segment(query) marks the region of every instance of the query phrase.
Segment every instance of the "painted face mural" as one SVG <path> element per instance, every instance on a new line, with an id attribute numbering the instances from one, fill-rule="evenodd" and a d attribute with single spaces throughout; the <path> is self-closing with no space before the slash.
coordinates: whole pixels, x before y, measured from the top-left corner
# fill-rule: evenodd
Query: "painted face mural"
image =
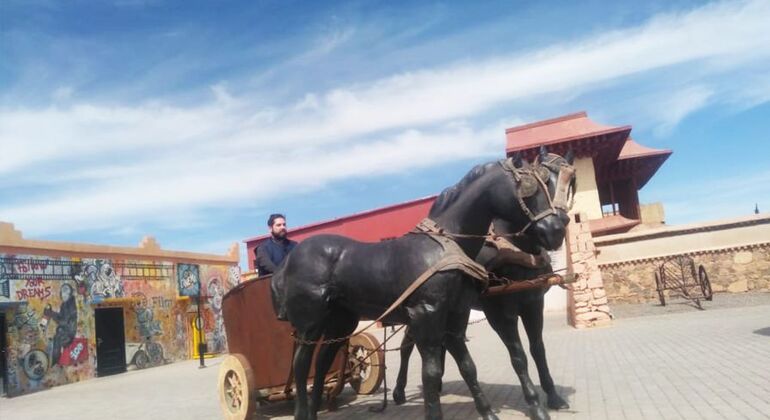
<path id="1" fill-rule="evenodd" d="M 199 284 L 199 265 L 183 264 L 177 264 L 177 274 L 179 294 L 181 296 L 197 296 L 199 293 L 200 282 Z"/>

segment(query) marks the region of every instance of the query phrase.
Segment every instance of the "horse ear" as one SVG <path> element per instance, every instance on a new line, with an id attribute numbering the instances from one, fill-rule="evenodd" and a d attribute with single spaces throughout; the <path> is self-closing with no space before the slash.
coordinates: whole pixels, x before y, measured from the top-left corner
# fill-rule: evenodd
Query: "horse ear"
<path id="1" fill-rule="evenodd" d="M 575 156 L 572 147 L 570 147 L 564 157 L 564 158 L 570 166 L 571 165 L 573 164 Z"/>
<path id="2" fill-rule="evenodd" d="M 515 168 L 522 168 L 524 165 L 522 157 L 520 151 L 516 151 L 512 157 L 512 160 Z"/>
<path id="3" fill-rule="evenodd" d="M 546 147 L 545 145 L 541 145 L 539 151 L 539 161 L 541 162 L 545 162 L 548 156 L 548 152 Z"/>

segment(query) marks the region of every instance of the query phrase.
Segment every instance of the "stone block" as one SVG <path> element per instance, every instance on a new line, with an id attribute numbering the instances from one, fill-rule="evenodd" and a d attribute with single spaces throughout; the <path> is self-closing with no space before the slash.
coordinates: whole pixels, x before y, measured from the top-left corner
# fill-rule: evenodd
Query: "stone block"
<path id="1" fill-rule="evenodd" d="M 594 272 L 589 274 L 589 276 L 587 280 L 587 286 L 592 289 L 599 288 L 603 288 L 603 282 L 602 277 L 600 272 Z"/>
<path id="2" fill-rule="evenodd" d="M 739 280 L 732 283 L 728 286 L 728 291 L 732 293 L 739 293 L 748 291 L 748 281 L 745 279 L 741 280 Z"/>
<path id="3" fill-rule="evenodd" d="M 748 264 L 752 262 L 753 260 L 753 256 L 752 252 L 748 251 L 742 251 L 744 252 L 739 252 L 735 254 L 733 258 L 733 262 L 736 264 Z"/>
<path id="4" fill-rule="evenodd" d="M 583 322 L 592 321 L 598 318 L 600 316 L 595 312 L 586 312 L 582 313 L 578 313 L 576 316 L 576 321 L 581 322 Z"/>
<path id="5" fill-rule="evenodd" d="M 602 305 L 606 305 L 608 302 L 608 300 L 606 296 L 604 297 L 592 300 L 592 305 L 597 306 Z"/>
<path id="6" fill-rule="evenodd" d="M 591 312 L 589 308 L 586 306 L 584 307 L 576 307 L 575 312 L 579 315 Z"/>
<path id="7" fill-rule="evenodd" d="M 580 303 L 587 302 L 591 299 L 591 295 L 590 293 L 580 292 L 576 292 L 574 296 L 574 299 L 576 303 Z"/>
<path id="8" fill-rule="evenodd" d="M 607 294 L 604 289 L 598 288 L 600 289 L 595 289 L 592 291 L 594 299 L 599 299 L 603 298 L 607 296 Z"/>

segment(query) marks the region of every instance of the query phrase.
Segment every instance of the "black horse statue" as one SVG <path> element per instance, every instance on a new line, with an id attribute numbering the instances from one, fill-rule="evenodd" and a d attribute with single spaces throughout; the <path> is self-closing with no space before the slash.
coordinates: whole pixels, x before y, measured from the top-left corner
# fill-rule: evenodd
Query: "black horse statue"
<path id="1" fill-rule="evenodd" d="M 481 249 L 493 218 L 505 220 L 515 232 L 528 233 L 541 246 L 553 250 L 562 243 L 565 233 L 565 215 L 561 209 L 555 209 L 545 183 L 531 167 L 519 157 L 475 166 L 460 182 L 442 192 L 429 212 L 430 222 L 440 228 L 433 233 L 413 232 L 393 240 L 377 243 L 363 243 L 337 235 L 320 235 L 309 238 L 298 245 L 274 275 L 271 289 L 275 309 L 279 319 L 287 319 L 296 330 L 297 348 L 294 358 L 294 373 L 296 385 L 295 419 L 315 419 L 322 399 L 324 377 L 344 339 L 353 333 L 360 319 L 381 319 L 385 322 L 407 324 L 422 359 L 422 375 L 426 419 L 442 419 L 439 397 L 442 371 L 441 357 L 444 348 L 453 356 L 472 395 L 478 411 L 484 419 L 497 419 L 477 382 L 475 365 L 467 349 L 464 339 L 472 302 L 477 299 L 480 289 L 478 281 L 457 267 L 432 271 L 449 257 L 468 259 L 471 265 Z M 308 405 L 307 380 L 315 344 L 323 336 L 324 340 L 318 353 L 312 397 Z M 434 272 L 383 320 L 380 316 L 418 279 Z M 445 240 L 449 237 L 454 239 L 449 247 Z"/>
<path id="2" fill-rule="evenodd" d="M 570 408 L 568 403 L 558 394 L 548 368 L 542 334 L 543 320 L 544 296 L 548 289 L 544 287 L 507 294 L 481 297 L 472 308 L 483 310 L 488 320 L 508 350 L 511 362 L 520 382 L 525 399 L 529 406 L 529 416 L 534 419 L 546 419 L 550 417 L 540 402 L 537 392 L 528 373 L 527 360 L 518 331 L 518 321 L 520 317 L 530 343 L 530 352 L 535 362 L 542 387 L 547 395 L 547 406 L 554 410 Z M 499 277 L 516 280 L 534 279 L 541 275 L 551 273 L 553 269 L 548 259 L 534 257 L 543 255 L 543 251 L 535 239 L 529 235 L 513 236 L 511 242 L 518 249 L 531 255 L 537 263 L 531 264 L 522 264 L 488 240 L 475 260 Z M 406 401 L 405 394 L 409 361 L 414 345 L 408 332 L 404 337 L 401 347 L 401 362 L 396 385 L 393 391 L 393 397 L 396 404 L 402 404 Z M 549 192 L 553 196 L 557 195 L 556 188 L 559 183 L 560 168 L 564 166 L 572 166 L 573 156 L 571 150 L 564 158 L 553 154 L 547 154 L 542 148 L 538 159 L 551 173 L 548 184 Z M 494 220 L 495 233 L 504 235 L 516 231 L 506 221 Z M 569 183 L 574 183 L 574 178 Z"/>

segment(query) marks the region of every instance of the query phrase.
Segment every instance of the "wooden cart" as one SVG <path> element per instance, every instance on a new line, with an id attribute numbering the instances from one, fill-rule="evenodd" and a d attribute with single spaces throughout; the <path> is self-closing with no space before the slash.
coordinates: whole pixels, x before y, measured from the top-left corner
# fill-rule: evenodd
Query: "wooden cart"
<path id="1" fill-rule="evenodd" d="M 254 272 L 243 274 L 245 280 L 226 294 L 223 299 L 222 309 L 229 351 L 220 367 L 218 379 L 218 391 L 224 418 L 228 420 L 241 420 L 249 418 L 253 415 L 258 404 L 289 399 L 294 397 L 292 369 L 292 361 L 295 347 L 290 324 L 276 319 L 270 296 L 270 277 L 255 278 Z M 376 392 L 384 377 L 384 353 L 379 348 L 379 342 L 372 334 L 362 333 L 351 338 L 347 346 L 343 346 L 326 378 L 325 391 L 329 403 L 334 407 L 334 399 L 348 382 L 358 394 L 370 394 Z"/>

